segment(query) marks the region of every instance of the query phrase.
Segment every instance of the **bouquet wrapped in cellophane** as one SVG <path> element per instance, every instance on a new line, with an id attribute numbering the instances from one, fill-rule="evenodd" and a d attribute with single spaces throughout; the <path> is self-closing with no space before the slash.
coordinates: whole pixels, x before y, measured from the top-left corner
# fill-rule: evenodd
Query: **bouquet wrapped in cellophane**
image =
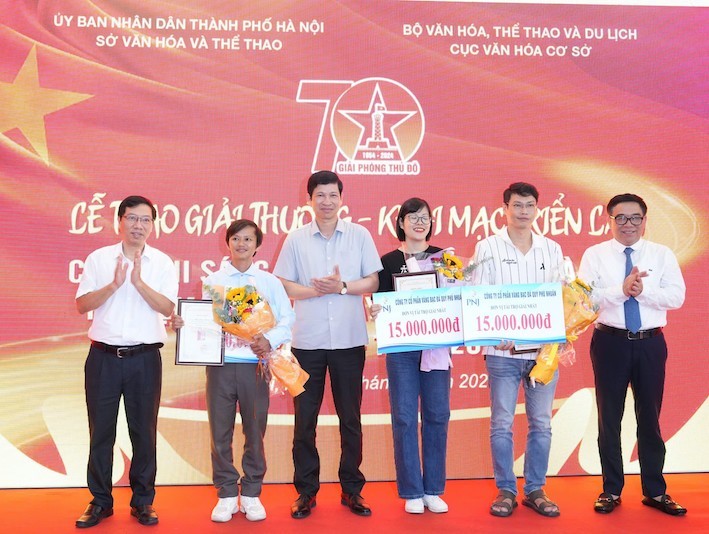
<path id="1" fill-rule="evenodd" d="M 449 287 L 452 285 L 470 285 L 473 271 L 478 267 L 479 263 L 469 262 L 467 259 L 456 256 L 453 248 L 448 248 L 438 252 L 426 255 L 425 259 L 418 261 L 418 270 L 427 270 L 431 269 L 436 271 L 440 287 Z M 412 263 L 408 260 L 406 262 L 410 272 L 416 272 L 412 268 Z"/>
<path id="2" fill-rule="evenodd" d="M 566 272 L 568 276 L 563 280 L 562 291 L 566 336 L 568 340 L 564 343 L 555 343 L 543 345 L 536 359 L 536 364 L 530 373 L 530 380 L 546 384 L 551 381 L 560 361 L 565 366 L 572 365 L 575 361 L 575 350 L 572 343 L 598 318 L 598 306 L 593 303 L 591 297 L 592 288 L 583 281 L 576 277 L 573 267 L 567 258 Z"/>
<path id="3" fill-rule="evenodd" d="M 240 287 L 228 288 L 221 286 L 205 286 L 212 299 L 212 308 L 214 321 L 222 326 L 223 330 L 240 338 L 250 343 L 254 340 L 255 335 L 269 330 L 277 324 L 270 306 L 262 297 L 253 284 Z"/>
<path id="4" fill-rule="evenodd" d="M 269 354 L 267 368 L 272 377 L 270 384 L 270 389 L 272 393 L 280 393 L 284 387 L 294 398 L 304 391 L 304 385 L 309 378 L 309 374 L 301 368 L 297 360 L 290 350 L 290 345 L 282 345 L 277 350 Z"/>
<path id="5" fill-rule="evenodd" d="M 226 288 L 222 286 L 204 286 L 212 298 L 212 308 L 214 321 L 222 326 L 223 331 L 236 336 L 252 344 L 257 334 L 262 334 L 275 327 L 277 322 L 270 306 L 253 285 L 246 285 L 238 288 Z M 310 376 L 301 367 L 289 347 L 281 346 L 264 357 L 259 357 L 259 372 L 271 382 L 270 387 L 272 392 L 279 391 L 274 382 L 275 379 L 294 397 L 303 392 L 303 386 Z"/>
<path id="6" fill-rule="evenodd" d="M 452 285 L 469 285 L 472 280 L 472 273 L 477 268 L 478 264 L 470 262 L 463 258 L 456 256 L 453 249 L 444 249 L 439 256 L 435 256 L 431 258 L 432 267 L 437 271 L 440 287 L 446 287 Z"/>

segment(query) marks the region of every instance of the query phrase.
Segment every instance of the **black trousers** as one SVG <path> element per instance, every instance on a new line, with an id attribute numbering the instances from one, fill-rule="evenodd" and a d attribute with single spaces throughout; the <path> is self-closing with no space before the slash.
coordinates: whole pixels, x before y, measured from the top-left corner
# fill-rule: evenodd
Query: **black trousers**
<path id="1" fill-rule="evenodd" d="M 113 450 L 116 439 L 116 429 L 120 399 L 123 397 L 133 453 L 129 474 L 129 479 L 132 492 L 131 506 L 152 504 L 155 496 L 156 460 L 156 429 L 161 390 L 162 368 L 160 352 L 158 348 L 121 358 L 91 346 L 85 365 L 85 387 L 90 436 L 90 447 L 87 474 L 88 487 L 93 496 L 92 503 L 108 509 L 113 507 L 112 486 Z"/>
<path id="2" fill-rule="evenodd" d="M 643 495 L 651 497 L 662 495 L 666 492 L 666 484 L 662 473 L 665 459 L 665 446 L 660 429 L 659 421 L 664 389 L 667 348 L 663 333 L 644 340 L 630 340 L 594 329 L 590 350 L 595 379 L 599 429 L 598 443 L 603 477 L 603 491 L 620 496 L 624 485 L 624 475 L 621 448 L 621 425 L 628 385 L 633 390 L 637 423 L 637 445 Z"/>
<path id="3" fill-rule="evenodd" d="M 303 369 L 311 375 L 305 386 L 305 391 L 294 398 L 295 422 L 293 447 L 294 475 L 294 485 L 299 494 L 315 496 L 319 490 L 320 460 L 316 444 L 316 425 L 324 394 L 326 374 L 329 369 L 332 394 L 339 421 L 341 444 L 341 454 L 338 473 L 343 493 L 360 494 L 366 480 L 359 468 L 362 461 L 362 431 L 361 422 L 362 378 L 365 360 L 365 348 L 361 346 L 347 349 L 329 350 L 312 350 L 292 349 Z"/>

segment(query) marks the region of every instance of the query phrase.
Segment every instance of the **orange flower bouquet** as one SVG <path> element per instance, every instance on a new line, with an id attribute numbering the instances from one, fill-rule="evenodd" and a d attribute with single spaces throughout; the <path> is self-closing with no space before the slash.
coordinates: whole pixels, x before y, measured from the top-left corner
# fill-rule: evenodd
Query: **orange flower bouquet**
<path id="1" fill-rule="evenodd" d="M 264 333 L 276 326 L 276 319 L 270 306 L 253 285 L 247 285 L 242 287 L 232 288 L 226 288 L 222 286 L 205 286 L 212 299 L 213 303 L 212 307 L 214 321 L 222 326 L 223 330 L 244 340 L 251 343 L 256 335 Z M 259 359 L 259 370 L 266 379 L 271 380 L 272 390 L 276 389 L 273 383 L 274 378 L 294 397 L 304 391 L 303 385 L 309 378 L 308 373 L 303 370 L 289 349 L 282 346 L 271 352 L 265 357 Z"/>
<path id="2" fill-rule="evenodd" d="M 561 344 L 557 343 L 543 345 L 537 357 L 535 366 L 530 373 L 530 380 L 546 384 L 551 381 L 560 361 L 565 366 L 572 365 L 575 361 L 575 350 L 572 343 L 598 318 L 598 307 L 591 300 L 591 287 L 577 277 L 573 281 L 566 283 L 562 286 L 562 292 L 567 342 Z"/>
<path id="3" fill-rule="evenodd" d="M 277 324 L 270 306 L 262 297 L 254 286 L 248 285 L 242 287 L 232 288 L 226 288 L 222 286 L 205 286 L 212 298 L 214 321 L 222 326 L 223 330 L 240 338 L 250 343 L 253 341 L 255 335 L 269 330 Z"/>

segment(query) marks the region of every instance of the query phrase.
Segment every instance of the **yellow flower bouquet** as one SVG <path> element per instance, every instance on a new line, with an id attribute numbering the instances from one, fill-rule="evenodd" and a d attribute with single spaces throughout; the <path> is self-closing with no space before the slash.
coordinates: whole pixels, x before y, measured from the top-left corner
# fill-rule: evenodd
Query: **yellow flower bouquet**
<path id="1" fill-rule="evenodd" d="M 468 262 L 452 253 L 452 249 L 447 249 L 443 251 L 441 256 L 431 257 L 430 260 L 433 267 L 437 272 L 439 280 L 439 284 L 443 287 L 450 285 L 467 285 L 471 282 L 473 271 L 478 267 L 479 263 Z"/>
<path id="2" fill-rule="evenodd" d="M 255 335 L 269 330 L 277 324 L 270 306 L 252 285 L 247 285 L 242 287 L 228 288 L 221 286 L 205 286 L 212 298 L 212 308 L 214 321 L 222 326 L 223 330 L 240 338 L 250 343 L 254 340 Z"/>
<path id="3" fill-rule="evenodd" d="M 567 343 L 555 343 L 543 345 L 536 359 L 536 364 L 530 373 L 530 379 L 543 384 L 549 383 L 552 379 L 560 361 L 565 365 L 572 365 L 575 360 L 575 351 L 572 343 L 598 318 L 598 307 L 591 301 L 591 287 L 581 280 L 577 278 L 572 281 L 562 285 L 562 293 Z"/>
<path id="4" fill-rule="evenodd" d="M 228 288 L 221 286 L 205 286 L 212 299 L 212 308 L 214 321 L 222 326 L 222 330 L 251 343 L 256 335 L 265 333 L 276 325 L 276 319 L 268 302 L 260 295 L 255 287 L 250 284 L 242 287 Z M 259 370 L 268 381 L 272 376 L 294 397 L 303 392 L 305 383 L 309 378 L 309 374 L 301 368 L 298 362 L 289 349 L 282 346 L 271 352 L 264 358 L 259 359 Z"/>

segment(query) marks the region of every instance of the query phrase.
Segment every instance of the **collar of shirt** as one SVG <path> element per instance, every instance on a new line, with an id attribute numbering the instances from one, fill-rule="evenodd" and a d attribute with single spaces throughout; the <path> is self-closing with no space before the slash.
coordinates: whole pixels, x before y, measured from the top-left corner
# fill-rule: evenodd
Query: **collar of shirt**
<path id="1" fill-rule="evenodd" d="M 155 252 L 154 251 L 158 249 L 156 249 L 145 243 L 141 257 L 149 260 L 154 257 Z M 122 255 L 123 257 L 133 263 L 134 259 L 126 255 L 123 250 L 123 243 L 119 242 L 115 247 L 118 253 Z"/>
<path id="2" fill-rule="evenodd" d="M 625 250 L 628 246 L 621 243 L 614 238 L 611 241 L 611 246 L 613 250 L 618 252 L 623 255 Z M 645 240 L 642 238 L 632 245 L 630 245 L 634 252 L 640 251 L 644 246 Z"/>
<path id="3" fill-rule="evenodd" d="M 253 262 L 246 271 L 242 272 L 233 266 L 230 261 L 225 261 L 222 267 L 226 275 L 231 276 L 245 276 L 254 277 L 260 270 Z"/>
<path id="4" fill-rule="evenodd" d="M 532 248 L 542 248 L 544 237 L 532 232 Z M 514 247 L 517 248 L 512 241 L 509 235 L 508 227 L 505 226 L 499 235 L 505 242 Z"/>
<path id="5" fill-rule="evenodd" d="M 326 239 L 320 230 L 315 220 L 314 219 L 311 223 L 310 232 L 311 236 L 319 235 Z M 342 219 L 338 218 L 334 234 L 336 232 L 343 233 L 344 231 L 345 222 Z"/>

